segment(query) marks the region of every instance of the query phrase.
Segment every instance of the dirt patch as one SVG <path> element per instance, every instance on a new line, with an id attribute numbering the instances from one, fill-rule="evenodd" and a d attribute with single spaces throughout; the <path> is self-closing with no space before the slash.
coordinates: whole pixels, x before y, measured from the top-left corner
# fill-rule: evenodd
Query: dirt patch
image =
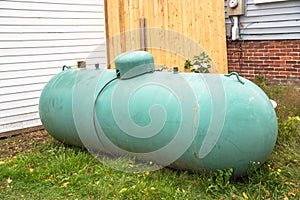
<path id="1" fill-rule="evenodd" d="M 0 139 L 0 161 L 6 160 L 9 159 L 22 152 L 30 152 L 32 148 L 33 148 L 42 143 L 44 143 L 55 140 L 44 130 L 39 130 L 41 131 L 36 131 L 28 133 L 26 133 L 18 135 Z"/>

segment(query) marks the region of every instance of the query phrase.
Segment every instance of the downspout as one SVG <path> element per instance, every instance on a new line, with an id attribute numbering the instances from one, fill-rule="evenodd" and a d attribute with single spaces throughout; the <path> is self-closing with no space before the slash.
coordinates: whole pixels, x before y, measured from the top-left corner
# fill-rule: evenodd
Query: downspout
<path id="1" fill-rule="evenodd" d="M 232 37 L 233 42 L 234 40 L 238 40 L 239 38 L 239 16 L 232 16 L 233 20 L 232 35 L 231 33 Z"/>

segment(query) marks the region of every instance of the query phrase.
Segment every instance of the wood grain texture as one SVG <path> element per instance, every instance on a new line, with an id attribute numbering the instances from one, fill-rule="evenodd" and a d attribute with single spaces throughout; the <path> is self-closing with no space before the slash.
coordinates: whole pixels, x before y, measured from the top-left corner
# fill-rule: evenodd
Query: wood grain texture
<path id="1" fill-rule="evenodd" d="M 141 48 L 139 18 L 146 18 L 147 32 L 147 50 L 153 54 L 156 65 L 165 65 L 169 67 L 179 66 L 180 71 L 183 71 L 184 63 L 186 59 L 190 59 L 197 55 L 203 50 L 212 58 L 216 68 L 212 72 L 221 73 L 227 73 L 226 39 L 225 26 L 224 1 L 198 0 L 138 0 L 121 0 L 117 1 L 107 1 L 107 17 L 106 21 L 108 25 L 106 28 L 109 44 L 109 63 L 113 63 L 114 58 L 121 53 L 130 50 L 136 50 Z"/>

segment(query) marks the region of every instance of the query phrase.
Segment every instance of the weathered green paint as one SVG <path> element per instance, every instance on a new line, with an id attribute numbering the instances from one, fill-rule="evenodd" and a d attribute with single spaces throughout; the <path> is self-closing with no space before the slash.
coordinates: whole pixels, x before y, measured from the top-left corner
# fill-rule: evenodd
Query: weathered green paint
<path id="1" fill-rule="evenodd" d="M 128 152 L 144 154 L 158 150 L 168 145 L 179 134 L 178 130 L 182 129 L 187 139 L 193 138 L 190 144 L 180 157 L 171 164 L 175 167 L 192 170 L 210 170 L 234 168 L 234 174 L 238 176 L 246 174 L 252 162 L 260 162 L 257 167 L 266 161 L 275 144 L 277 136 L 277 121 L 275 112 L 269 99 L 262 90 L 249 80 L 239 77 L 243 84 L 235 78 L 222 75 L 207 74 L 159 72 L 149 73 L 126 80 L 117 79 L 106 86 L 97 98 L 99 92 L 109 80 L 113 79 L 116 75 L 114 70 L 106 70 L 70 69 L 60 73 L 50 80 L 43 91 L 40 100 L 40 117 L 45 128 L 52 136 L 61 141 L 69 144 L 78 145 L 101 151 L 113 151 L 107 142 L 111 142 L 116 146 Z M 179 146 L 186 142 L 182 138 L 175 142 L 171 150 L 166 151 L 166 156 L 178 153 Z M 93 122 L 93 108 L 95 108 L 95 117 L 98 128 L 96 132 Z M 191 96 L 186 96 L 188 90 L 190 86 Z M 175 83 L 169 87 L 165 86 L 169 83 Z M 222 127 L 218 136 L 218 130 L 218 126 Z M 186 101 L 190 105 L 185 105 Z M 81 106 L 78 102 L 82 102 Z"/>
<path id="2" fill-rule="evenodd" d="M 115 63 L 117 74 L 119 74 L 120 78 L 122 79 L 126 79 L 142 74 L 140 73 L 145 73 L 149 72 L 154 71 L 154 60 L 153 55 L 149 53 L 144 51 L 129 51 L 131 52 L 126 52 L 120 55 L 115 59 Z"/>

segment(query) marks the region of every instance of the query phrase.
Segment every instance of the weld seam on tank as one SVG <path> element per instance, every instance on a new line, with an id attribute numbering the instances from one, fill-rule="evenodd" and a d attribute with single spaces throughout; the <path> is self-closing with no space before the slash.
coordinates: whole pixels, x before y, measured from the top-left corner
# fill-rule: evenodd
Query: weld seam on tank
<path id="1" fill-rule="evenodd" d="M 101 88 L 96 97 L 94 101 L 93 109 L 92 113 L 93 117 L 92 116 L 93 120 L 93 123 L 95 131 L 99 141 L 101 142 L 101 140 L 99 136 L 100 133 L 99 132 L 97 128 L 96 119 L 96 105 L 98 100 L 100 96 L 107 86 L 108 86 L 114 81 L 120 78 L 118 77 L 116 77 L 110 80 Z"/>

